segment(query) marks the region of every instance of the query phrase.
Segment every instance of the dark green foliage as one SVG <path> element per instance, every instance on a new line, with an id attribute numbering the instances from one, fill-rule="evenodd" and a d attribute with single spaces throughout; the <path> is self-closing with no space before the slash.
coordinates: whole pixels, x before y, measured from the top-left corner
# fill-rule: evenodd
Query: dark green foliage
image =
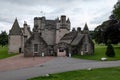
<path id="1" fill-rule="evenodd" d="M 104 21 L 101 25 L 97 26 L 97 28 L 95 30 L 95 39 L 96 43 L 103 43 L 107 44 L 107 41 L 110 40 L 111 40 L 111 44 L 118 44 L 120 41 L 120 35 L 119 37 L 120 33 L 120 2 L 117 2 L 115 5 L 113 10 L 112 13 L 109 18 L 111 20 Z"/>
<path id="2" fill-rule="evenodd" d="M 94 39 L 95 38 L 94 35 L 95 37 L 94 31 L 89 31 L 91 38 Z"/>
<path id="3" fill-rule="evenodd" d="M 113 46 L 110 44 L 108 44 L 107 49 L 105 55 L 106 53 L 106 56 L 110 57 L 114 57 L 115 56 L 115 52 Z"/>
<path id="4" fill-rule="evenodd" d="M 98 30 L 93 32 L 96 34 L 94 35 L 95 41 L 98 45 L 99 44 L 104 42 L 103 37 L 103 33 L 101 29 Z"/>
<path id="5" fill-rule="evenodd" d="M 114 7 L 113 14 L 115 17 L 115 19 L 119 20 L 120 18 L 120 2 L 117 2 Z"/>
<path id="6" fill-rule="evenodd" d="M 111 43 L 114 44 L 118 44 L 120 41 L 120 35 L 119 37 L 120 33 L 120 21 L 116 20 L 109 20 L 104 22 L 103 21 L 102 25 L 99 25 L 95 30 L 95 39 L 96 43 L 103 43 L 107 44 L 107 41 L 110 40 L 111 40 Z"/>
<path id="7" fill-rule="evenodd" d="M 6 32 L 7 31 L 2 31 L 0 35 L 0 44 L 2 47 L 8 44 L 8 36 Z"/>
<path id="8" fill-rule="evenodd" d="M 108 40 L 111 40 L 111 43 L 114 44 L 118 44 L 120 41 L 120 25 L 118 24 L 112 24 L 114 25 L 109 25 L 111 26 L 107 27 L 103 34 L 104 40 L 106 44 Z"/>

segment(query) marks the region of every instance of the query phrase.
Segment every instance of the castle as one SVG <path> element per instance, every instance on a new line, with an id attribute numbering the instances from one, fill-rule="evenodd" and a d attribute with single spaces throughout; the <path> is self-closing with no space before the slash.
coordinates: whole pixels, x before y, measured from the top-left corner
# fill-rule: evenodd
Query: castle
<path id="1" fill-rule="evenodd" d="M 69 56 L 69 54 L 74 55 L 72 54 L 87 55 L 92 55 L 94 52 L 94 42 L 93 44 L 91 37 L 90 39 L 89 30 L 87 24 L 85 24 L 85 26 L 83 30 L 83 32 L 79 26 L 76 31 L 74 28 L 71 32 L 70 30 L 71 26 L 71 21 L 70 23 L 69 17 L 67 20 L 65 15 L 63 15 L 59 18 L 54 19 L 56 20 L 49 20 L 44 17 L 35 17 L 34 20 L 34 25 L 32 33 L 30 30 L 30 26 L 26 23 L 28 22 L 24 22 L 23 27 L 24 28 L 20 28 L 19 24 L 17 19 L 15 19 L 15 21 L 10 31 L 9 30 L 9 35 L 8 52 L 11 53 L 24 53 L 25 58 L 26 57 L 35 56 Z"/>

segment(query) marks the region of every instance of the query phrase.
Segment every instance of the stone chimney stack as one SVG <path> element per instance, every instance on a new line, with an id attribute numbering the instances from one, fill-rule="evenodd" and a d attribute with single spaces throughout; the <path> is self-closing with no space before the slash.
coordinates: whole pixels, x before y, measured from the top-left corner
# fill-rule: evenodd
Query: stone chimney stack
<path id="1" fill-rule="evenodd" d="M 72 28 L 72 32 L 75 32 L 77 30 L 74 28 Z"/>
<path id="2" fill-rule="evenodd" d="M 27 22 L 25 20 L 24 22 L 24 26 L 27 26 Z"/>
<path id="3" fill-rule="evenodd" d="M 81 28 L 79 26 L 77 29 L 78 32 L 81 32 Z"/>
<path id="4" fill-rule="evenodd" d="M 63 24 L 66 23 L 66 16 L 64 15 L 61 16 L 61 21 Z"/>

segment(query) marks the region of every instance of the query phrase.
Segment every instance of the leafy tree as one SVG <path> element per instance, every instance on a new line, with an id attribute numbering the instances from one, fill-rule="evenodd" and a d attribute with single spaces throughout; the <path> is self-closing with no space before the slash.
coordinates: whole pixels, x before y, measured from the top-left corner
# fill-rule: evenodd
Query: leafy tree
<path id="1" fill-rule="evenodd" d="M 119 20 L 120 18 L 120 2 L 117 2 L 114 7 L 113 14 L 115 17 L 115 19 Z"/>
<path id="2" fill-rule="evenodd" d="M 111 43 L 114 44 L 118 44 L 120 41 L 120 35 L 119 37 L 120 33 L 120 28 L 119 24 L 112 24 L 114 25 L 109 25 L 111 26 L 107 27 L 103 34 L 104 39 L 104 43 L 107 43 L 108 40 L 111 40 Z"/>
<path id="3" fill-rule="evenodd" d="M 102 43 L 103 43 L 103 33 L 101 29 L 97 29 L 99 30 L 95 31 L 95 42 L 99 44 Z"/>
<path id="4" fill-rule="evenodd" d="M 8 44 L 8 36 L 6 32 L 7 31 L 2 31 L 0 35 L 0 44 L 2 47 Z"/>
<path id="5" fill-rule="evenodd" d="M 120 33 L 120 21 L 118 20 L 109 20 L 104 22 L 95 29 L 95 39 L 96 43 L 103 43 L 107 44 L 107 41 L 110 40 L 111 40 L 111 44 L 118 44 L 120 41 L 120 35 L 119 37 Z"/>
<path id="6" fill-rule="evenodd" d="M 94 32 L 94 31 L 89 31 L 90 35 L 92 39 L 95 39 L 94 35 L 95 37 Z"/>
<path id="7" fill-rule="evenodd" d="M 109 20 L 103 22 L 101 25 L 97 26 L 98 27 L 94 30 L 95 32 L 95 39 L 96 43 L 103 43 L 107 44 L 107 41 L 110 40 L 111 40 L 111 44 L 118 44 L 120 41 L 120 1 L 119 1 L 115 4 L 114 9 L 112 12 L 113 12 L 111 16 L 110 14 Z"/>

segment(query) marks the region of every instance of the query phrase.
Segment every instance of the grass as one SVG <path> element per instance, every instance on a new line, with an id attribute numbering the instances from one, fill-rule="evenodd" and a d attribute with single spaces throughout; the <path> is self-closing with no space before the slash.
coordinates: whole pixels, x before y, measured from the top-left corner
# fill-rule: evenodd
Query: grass
<path id="1" fill-rule="evenodd" d="M 108 58 L 109 62 L 111 60 L 120 60 L 120 46 L 118 45 L 113 45 L 116 55 L 115 57 L 111 58 L 112 57 L 108 57 L 105 55 L 106 49 L 107 47 L 104 45 L 95 45 L 95 50 L 94 55 L 89 56 L 91 55 L 82 55 L 84 56 L 77 55 L 73 55 L 74 58 L 78 58 L 92 60 L 99 60 L 103 57 L 104 57 Z"/>
<path id="2" fill-rule="evenodd" d="M 92 71 L 86 70 L 82 70 L 72 71 L 60 73 L 55 74 L 51 74 L 49 77 L 45 76 L 37 77 L 29 79 L 27 80 L 119 80 L 120 78 L 120 67 L 117 67 L 113 68 L 108 68 L 94 69 Z"/>
<path id="3" fill-rule="evenodd" d="M 2 47 L 0 45 L 0 59 L 8 58 L 9 57 L 17 55 L 18 54 L 8 54 L 8 48 L 6 46 Z"/>

